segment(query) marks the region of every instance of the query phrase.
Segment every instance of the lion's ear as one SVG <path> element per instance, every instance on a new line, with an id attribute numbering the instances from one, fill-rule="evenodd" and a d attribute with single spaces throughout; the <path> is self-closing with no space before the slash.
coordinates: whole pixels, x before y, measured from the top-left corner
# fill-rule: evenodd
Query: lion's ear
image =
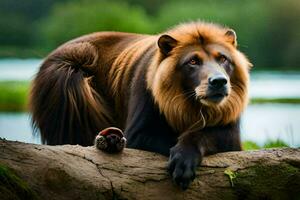
<path id="1" fill-rule="evenodd" d="M 161 52 L 165 55 L 166 55 L 176 46 L 177 42 L 177 40 L 172 37 L 168 35 L 162 35 L 158 40 L 158 45 L 160 49 Z"/>
<path id="2" fill-rule="evenodd" d="M 236 48 L 237 44 L 237 36 L 234 30 L 230 29 L 229 29 L 225 34 L 226 37 L 228 42 L 235 46 Z"/>

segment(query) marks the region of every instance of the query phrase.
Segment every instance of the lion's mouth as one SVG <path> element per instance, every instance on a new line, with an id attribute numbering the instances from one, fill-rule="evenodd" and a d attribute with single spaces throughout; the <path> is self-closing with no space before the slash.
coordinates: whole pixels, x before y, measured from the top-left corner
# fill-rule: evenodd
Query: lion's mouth
<path id="1" fill-rule="evenodd" d="M 198 92 L 200 90 L 195 90 L 196 95 L 198 100 L 200 100 L 201 103 L 205 105 L 212 105 L 221 103 L 225 98 L 229 95 L 230 91 L 228 87 L 223 87 L 219 89 L 217 89 L 207 88 L 204 94 L 202 92 L 202 94 Z"/>
<path id="2" fill-rule="evenodd" d="M 209 101 L 214 103 L 218 103 L 222 101 L 227 95 L 228 97 L 228 93 L 224 91 L 225 92 L 220 92 L 209 94 L 208 94 L 203 98 L 205 101 Z"/>
<path id="3" fill-rule="evenodd" d="M 215 102 L 221 102 L 219 101 L 223 100 L 223 98 L 227 95 L 221 94 L 213 94 L 215 95 L 207 96 L 208 101 L 209 100 Z"/>

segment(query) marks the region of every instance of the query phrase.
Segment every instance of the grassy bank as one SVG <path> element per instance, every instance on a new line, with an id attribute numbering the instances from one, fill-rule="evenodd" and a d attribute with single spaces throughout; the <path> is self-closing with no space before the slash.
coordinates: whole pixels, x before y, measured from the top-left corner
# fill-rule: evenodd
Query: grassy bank
<path id="1" fill-rule="evenodd" d="M 1 81 L 0 84 L 0 111 L 4 112 L 7 111 L 17 112 L 22 111 L 26 111 L 27 109 L 27 98 L 29 90 L 29 87 L 30 83 L 25 81 Z"/>
<path id="2" fill-rule="evenodd" d="M 277 103 L 294 104 L 300 104 L 300 98 L 271 98 L 273 99 L 267 98 L 254 98 L 250 100 L 250 104 L 255 104 L 272 103 Z"/>
<path id="3" fill-rule="evenodd" d="M 255 150 L 267 148 L 272 148 L 285 147 L 289 147 L 289 145 L 283 141 L 279 139 L 273 140 L 270 139 L 268 140 L 261 146 L 256 143 L 252 141 L 247 140 L 242 142 L 242 146 L 244 150 Z"/>

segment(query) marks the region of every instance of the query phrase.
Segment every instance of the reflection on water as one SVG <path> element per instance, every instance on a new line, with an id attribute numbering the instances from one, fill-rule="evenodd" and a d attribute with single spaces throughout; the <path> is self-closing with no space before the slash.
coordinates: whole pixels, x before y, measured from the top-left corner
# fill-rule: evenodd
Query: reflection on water
<path id="1" fill-rule="evenodd" d="M 300 105 L 276 104 L 262 104 L 260 105 L 250 105 L 244 114 L 242 120 L 242 140 L 250 140 L 255 142 L 260 145 L 264 143 L 269 139 L 275 140 L 277 139 L 281 139 L 291 146 L 296 147 L 300 147 L 300 136 L 297 131 L 300 130 L 299 115 L 300 117 Z M 30 125 L 30 118 L 28 114 L 24 113 L 0 113 L 0 136 L 10 140 L 15 140 L 33 143 L 40 143 L 40 137 L 32 137 L 32 131 Z"/>

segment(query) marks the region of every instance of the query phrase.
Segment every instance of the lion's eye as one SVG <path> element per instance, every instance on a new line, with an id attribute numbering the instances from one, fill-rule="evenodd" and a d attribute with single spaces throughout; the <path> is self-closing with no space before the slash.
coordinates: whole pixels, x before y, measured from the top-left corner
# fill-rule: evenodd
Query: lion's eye
<path id="1" fill-rule="evenodd" d="M 201 58 L 197 57 L 199 56 L 192 55 L 194 56 L 191 56 L 185 60 L 184 61 L 182 65 L 186 67 L 184 68 L 191 69 L 195 69 L 199 68 L 202 64 L 202 62 Z"/>
<path id="2" fill-rule="evenodd" d="M 227 57 L 223 55 L 221 55 L 218 57 L 218 61 L 221 63 L 226 63 L 224 62 L 228 61 Z"/>
<path id="3" fill-rule="evenodd" d="M 194 59 L 191 59 L 189 62 L 190 65 L 196 65 L 197 63 L 198 62 Z"/>
<path id="4" fill-rule="evenodd" d="M 189 65 L 191 66 L 200 65 L 201 61 L 197 58 L 191 58 L 188 62 Z"/>

